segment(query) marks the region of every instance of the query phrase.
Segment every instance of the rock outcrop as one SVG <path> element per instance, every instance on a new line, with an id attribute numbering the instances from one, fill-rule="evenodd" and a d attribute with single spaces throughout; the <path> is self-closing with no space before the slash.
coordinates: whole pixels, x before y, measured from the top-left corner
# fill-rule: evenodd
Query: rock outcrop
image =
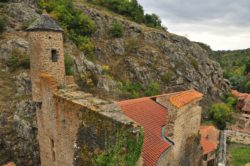
<path id="1" fill-rule="evenodd" d="M 108 65 L 111 70 L 109 74 L 114 81 L 108 81 L 111 83 L 102 88 L 113 97 L 115 92 L 110 93 L 109 86 L 113 89 L 115 84 L 112 82 L 127 81 L 138 82 L 145 86 L 149 85 L 152 81 L 158 83 L 161 88 L 161 93 L 193 88 L 205 94 L 205 99 L 208 101 L 215 99 L 227 92 L 229 87 L 227 83 L 224 81 L 222 71 L 219 64 L 209 58 L 211 50 L 203 48 L 202 44 L 192 42 L 185 38 L 162 30 L 158 30 L 146 27 L 127 20 L 102 11 L 87 7 L 82 4 L 76 4 L 76 6 L 89 16 L 96 22 L 97 30 L 93 36 L 92 40 L 95 44 L 95 53 L 96 63 L 100 65 Z M 110 35 L 110 31 L 113 21 L 120 21 L 124 28 L 124 36 L 121 38 L 114 38 Z M 103 83 L 103 77 L 97 76 L 98 80 L 97 85 L 107 84 L 106 79 Z"/>

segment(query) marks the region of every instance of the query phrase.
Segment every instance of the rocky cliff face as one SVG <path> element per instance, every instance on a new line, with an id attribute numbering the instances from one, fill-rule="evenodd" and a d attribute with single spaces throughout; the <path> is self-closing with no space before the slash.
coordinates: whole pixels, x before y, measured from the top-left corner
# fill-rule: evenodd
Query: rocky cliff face
<path id="1" fill-rule="evenodd" d="M 65 46 L 65 52 L 71 55 L 75 60 L 75 74 L 79 81 L 79 85 L 90 80 L 94 83 L 91 88 L 91 92 L 101 95 L 107 96 L 116 100 L 127 97 L 121 87 L 121 82 L 136 82 L 146 87 L 153 82 L 158 84 L 160 88 L 158 92 L 162 93 L 193 88 L 198 90 L 205 94 L 206 101 L 210 101 L 228 91 L 228 85 L 224 82 L 219 64 L 209 59 L 210 50 L 204 49 L 198 44 L 194 43 L 183 37 L 160 30 L 152 29 L 127 20 L 122 17 L 113 15 L 104 11 L 88 7 L 82 4 L 74 4 L 95 21 L 97 29 L 92 38 L 95 45 L 95 53 L 91 60 L 76 48 L 74 44 L 66 39 Z M 27 55 L 28 43 L 24 29 L 35 18 L 39 16 L 37 7 L 34 0 L 11 0 L 6 3 L 0 3 L 0 13 L 6 16 L 8 21 L 6 31 L 0 39 L 0 125 L 0 165 L 8 161 L 13 160 L 19 165 L 39 165 L 39 159 L 38 145 L 36 137 L 36 131 L 35 104 L 31 102 L 29 70 L 20 69 L 12 71 L 6 64 L 15 50 Z M 120 38 L 113 38 L 110 34 L 110 29 L 113 21 L 117 21 L 121 22 L 124 28 L 124 36 Z"/>
<path id="2" fill-rule="evenodd" d="M 97 30 L 92 39 L 95 44 L 95 56 L 96 62 L 99 66 L 108 65 L 110 69 L 109 74 L 104 76 L 95 72 L 98 67 L 94 67 L 89 71 L 95 73 L 97 80 L 97 88 L 103 89 L 107 93 L 116 97 L 122 97 L 121 92 L 117 91 L 120 85 L 116 82 L 123 81 L 140 82 L 143 86 L 147 86 L 152 82 L 157 82 L 160 86 L 160 93 L 170 92 L 178 90 L 190 89 L 192 88 L 198 90 L 204 94 L 207 100 L 216 99 L 228 90 L 228 86 L 225 82 L 222 75 L 222 71 L 219 64 L 208 57 L 212 50 L 202 48 L 202 45 L 192 42 L 185 38 L 171 33 L 146 27 L 127 20 L 120 17 L 115 17 L 111 14 L 103 11 L 87 7 L 81 4 L 76 4 L 76 6 L 89 16 L 96 22 Z M 111 38 L 110 31 L 113 21 L 121 22 L 125 30 L 123 38 Z M 82 65 L 77 62 L 78 67 Z"/>
<path id="3" fill-rule="evenodd" d="M 6 31 L 4 33 L 0 38 L 0 136 L 0 165 L 4 164 L 10 161 L 14 161 L 18 165 L 39 165 L 39 152 L 37 139 L 36 112 L 35 105 L 31 100 L 31 85 L 29 71 L 21 68 L 13 71 L 7 64 L 8 60 L 11 59 L 12 55 L 17 52 L 20 54 L 27 54 L 29 44 L 26 39 L 25 34 L 21 31 L 28 22 L 38 16 L 39 16 L 36 11 L 33 1 L 22 1 L 12 0 L 6 3 L 0 3 L 0 13 L 6 17 L 7 23 Z"/>

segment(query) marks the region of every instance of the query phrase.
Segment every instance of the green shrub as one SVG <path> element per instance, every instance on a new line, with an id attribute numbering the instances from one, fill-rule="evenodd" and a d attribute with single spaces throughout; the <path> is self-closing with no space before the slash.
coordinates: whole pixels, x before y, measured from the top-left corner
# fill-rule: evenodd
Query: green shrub
<path id="1" fill-rule="evenodd" d="M 4 17 L 0 16 L 0 33 L 1 35 L 4 31 L 6 26 L 6 21 Z"/>
<path id="2" fill-rule="evenodd" d="M 155 14 L 146 14 L 144 17 L 144 22 L 147 26 L 152 27 L 161 27 L 161 21 L 159 17 L 160 16 L 158 16 Z"/>
<path id="3" fill-rule="evenodd" d="M 162 77 L 163 78 L 161 78 L 163 82 L 168 84 L 168 82 L 169 84 L 172 79 L 173 75 L 173 73 L 169 71 L 170 72 L 165 73 Z"/>
<path id="4" fill-rule="evenodd" d="M 198 67 L 199 65 L 196 59 L 192 58 L 191 61 L 191 65 L 196 69 L 194 70 L 198 70 Z"/>
<path id="5" fill-rule="evenodd" d="M 92 42 L 89 37 L 83 36 L 81 36 L 77 38 L 78 48 L 82 51 L 87 55 L 93 55 L 94 53 L 94 48 L 95 48 Z"/>
<path id="6" fill-rule="evenodd" d="M 220 129 L 224 129 L 226 126 L 226 122 L 228 122 L 232 120 L 232 111 L 231 107 L 224 103 L 214 103 L 211 107 L 209 111 L 211 118 L 215 121 L 217 125 Z"/>
<path id="7" fill-rule="evenodd" d="M 160 86 L 159 84 L 155 82 L 151 82 L 148 86 L 143 86 L 143 84 L 136 82 L 127 82 L 123 81 L 121 82 L 121 86 L 120 88 L 123 92 L 125 94 L 130 98 L 136 98 L 146 96 L 152 96 L 158 94 L 159 94 L 160 90 Z"/>
<path id="8" fill-rule="evenodd" d="M 73 66 L 74 64 L 74 60 L 70 55 L 66 54 L 65 55 L 64 59 L 65 69 L 66 75 L 74 75 L 74 70 Z"/>
<path id="9" fill-rule="evenodd" d="M 24 53 L 17 49 L 14 49 L 12 52 L 11 56 L 8 58 L 7 62 L 7 66 L 11 68 L 13 70 L 15 70 L 19 68 L 29 69 L 30 67 L 30 63 L 29 56 L 25 53 Z"/>
<path id="10" fill-rule="evenodd" d="M 89 37 L 96 29 L 94 21 L 90 19 L 87 15 L 83 14 L 80 10 L 75 9 L 71 0 L 56 0 L 58 1 L 52 0 L 38 0 L 38 4 L 41 9 L 46 9 L 47 11 L 53 19 L 57 20 L 63 28 L 67 37 L 73 41 L 78 47 L 80 49 L 86 53 L 87 54 L 93 53 L 94 47 L 92 43 L 89 38 Z"/>
<path id="11" fill-rule="evenodd" d="M 139 83 L 135 82 L 126 82 L 122 81 L 121 84 L 121 90 L 130 98 L 137 98 L 141 96 L 140 94 L 143 90 L 143 85 Z"/>
<path id="12" fill-rule="evenodd" d="M 250 59 L 246 64 L 245 72 L 246 74 L 250 73 Z"/>
<path id="13" fill-rule="evenodd" d="M 114 12 L 128 17 L 132 20 L 139 23 L 145 23 L 145 25 L 152 27 L 161 27 L 161 21 L 159 17 L 155 14 L 148 14 L 144 15 L 144 10 L 142 6 L 136 1 L 138 0 L 88 0 L 88 2 L 101 6 L 103 6 Z"/>
<path id="14" fill-rule="evenodd" d="M 159 84 L 155 82 L 152 82 L 146 87 L 145 92 L 146 97 L 147 96 L 151 96 L 159 94 L 160 90 L 160 85 Z"/>
<path id="15" fill-rule="evenodd" d="M 233 96 L 231 96 L 226 99 L 226 103 L 227 105 L 232 107 L 236 105 L 237 101 L 237 98 Z"/>
<path id="16" fill-rule="evenodd" d="M 124 29 L 122 24 L 120 22 L 114 21 L 112 24 L 112 26 L 110 30 L 110 32 L 113 37 L 117 37 L 118 38 L 122 37 L 124 33 Z"/>
<path id="17" fill-rule="evenodd" d="M 250 93 L 250 81 L 248 81 L 244 86 L 244 91 L 248 93 Z"/>
<path id="18" fill-rule="evenodd" d="M 241 92 L 247 92 L 249 90 L 246 85 L 247 85 L 247 82 L 250 81 L 247 75 L 249 73 L 250 69 L 250 49 L 246 49 L 246 50 L 225 51 L 219 51 L 215 52 L 214 57 L 220 64 L 223 69 L 223 73 L 225 78 L 229 79 L 234 89 L 236 89 Z"/>
<path id="19" fill-rule="evenodd" d="M 141 5 L 139 4 L 138 4 L 137 0 L 88 0 L 88 2 L 98 5 L 103 6 L 119 14 L 124 15 L 139 23 L 143 22 L 144 11 Z"/>
<path id="20" fill-rule="evenodd" d="M 131 139 L 131 134 L 129 131 L 125 131 L 124 134 L 120 132 L 119 131 L 116 135 L 116 141 L 114 145 L 107 145 L 110 143 L 105 144 L 105 151 L 104 151 L 97 155 L 94 159 L 94 164 L 92 165 L 105 166 L 118 166 L 116 165 L 125 166 L 135 166 L 141 154 L 142 147 L 143 143 L 143 137 L 144 139 L 143 131 L 141 130 L 138 138 L 136 139 Z M 107 141 L 109 140 L 104 140 Z"/>
<path id="21" fill-rule="evenodd" d="M 104 75 L 108 75 L 110 72 L 110 66 L 108 65 L 103 65 L 102 68 L 102 74 Z"/>

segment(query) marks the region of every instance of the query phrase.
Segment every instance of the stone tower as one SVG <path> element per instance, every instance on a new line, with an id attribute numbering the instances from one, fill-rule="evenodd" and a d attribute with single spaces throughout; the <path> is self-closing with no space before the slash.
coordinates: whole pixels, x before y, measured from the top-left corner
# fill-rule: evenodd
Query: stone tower
<path id="1" fill-rule="evenodd" d="M 55 78 L 59 86 L 63 86 L 65 82 L 65 70 L 64 61 L 63 38 L 63 31 L 55 21 L 50 18 L 47 14 L 43 14 L 43 15 L 30 25 L 27 30 L 28 32 L 28 36 L 30 45 L 29 50 L 31 69 L 32 93 L 33 101 L 40 102 L 42 101 L 41 97 L 40 86 L 40 77 L 41 73 L 47 73 Z"/>

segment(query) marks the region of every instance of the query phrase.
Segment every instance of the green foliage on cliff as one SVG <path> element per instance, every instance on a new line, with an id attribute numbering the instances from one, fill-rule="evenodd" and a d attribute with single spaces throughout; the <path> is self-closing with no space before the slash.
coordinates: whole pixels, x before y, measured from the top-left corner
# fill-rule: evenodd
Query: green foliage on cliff
<path id="1" fill-rule="evenodd" d="M 211 107 L 209 111 L 211 118 L 215 121 L 217 125 L 220 129 L 224 129 L 226 126 L 226 122 L 230 122 L 232 119 L 232 112 L 233 112 L 231 107 L 228 105 L 224 103 L 214 103 Z"/>
<path id="2" fill-rule="evenodd" d="M 146 96 L 155 96 L 153 95 L 159 94 L 160 90 L 160 85 L 156 82 L 151 82 L 149 85 L 145 86 L 143 84 L 136 82 L 130 82 L 122 81 L 120 87 L 120 88 L 126 96 L 127 97 L 132 99 L 135 98 Z"/>
<path id="3" fill-rule="evenodd" d="M 12 52 L 11 56 L 8 58 L 7 63 L 6 61 L 8 67 L 12 70 L 15 70 L 21 68 L 25 69 L 29 69 L 30 67 L 30 63 L 29 56 L 25 53 L 24 53 L 17 49 L 14 49 Z"/>
<path id="4" fill-rule="evenodd" d="M 142 6 L 136 1 L 138 0 L 88 0 L 86 1 L 96 5 L 103 6 L 112 11 L 119 14 L 126 16 L 132 20 L 139 23 L 143 23 L 150 27 L 161 27 L 161 21 L 159 17 L 155 14 L 148 14 L 144 15 L 144 10 Z"/>
<path id="5" fill-rule="evenodd" d="M 224 77 L 230 80 L 231 83 L 234 88 L 242 92 L 245 92 L 250 93 L 250 77 L 247 76 L 248 73 L 250 73 L 250 49 L 245 49 L 247 50 L 227 51 L 221 51 L 215 52 L 214 58 L 215 56 L 215 58 L 220 64 L 223 69 Z"/>
<path id="6" fill-rule="evenodd" d="M 144 22 L 147 26 L 152 27 L 161 27 L 161 21 L 159 17 L 160 16 L 158 16 L 155 14 L 146 14 L 144 17 Z"/>
<path id="7" fill-rule="evenodd" d="M 0 16 L 0 33 L 1 35 L 4 31 L 6 26 L 6 19 L 4 17 Z"/>
<path id="8" fill-rule="evenodd" d="M 89 54 L 93 53 L 94 47 L 91 41 L 88 37 L 95 31 L 95 23 L 86 15 L 81 12 L 81 11 L 74 8 L 73 3 L 71 0 L 38 0 L 38 5 L 40 9 L 44 9 L 48 12 L 51 17 L 59 22 L 60 22 L 61 27 L 65 30 L 64 34 L 70 38 L 79 48 L 87 54 Z"/>
<path id="9" fill-rule="evenodd" d="M 74 71 L 73 67 L 74 63 L 74 59 L 70 56 L 71 55 L 65 54 L 64 60 L 65 68 L 66 75 L 74 75 Z"/>
<path id="10" fill-rule="evenodd" d="M 135 166 L 140 157 L 143 143 L 143 133 L 144 132 L 140 131 L 138 139 L 133 138 L 132 140 L 130 134 L 130 132 L 126 130 L 123 134 L 121 131 L 116 134 L 116 141 L 115 145 L 109 145 L 107 144 L 105 148 L 105 149 L 107 149 L 97 156 L 96 157 L 94 161 L 95 165 L 102 166 L 118 166 L 116 165 L 125 166 Z"/>
<path id="11" fill-rule="evenodd" d="M 116 21 L 112 23 L 112 28 L 111 26 L 110 32 L 113 37 L 117 37 L 118 38 L 122 37 L 124 33 L 124 29 L 121 23 Z"/>

